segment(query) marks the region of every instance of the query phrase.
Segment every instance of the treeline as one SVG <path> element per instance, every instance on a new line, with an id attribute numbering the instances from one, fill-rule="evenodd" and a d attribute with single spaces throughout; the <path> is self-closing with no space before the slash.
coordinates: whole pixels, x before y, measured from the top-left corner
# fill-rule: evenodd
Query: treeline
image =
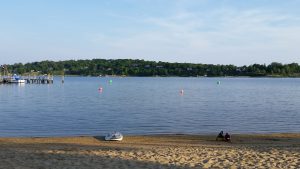
<path id="1" fill-rule="evenodd" d="M 70 60 L 53 62 L 55 61 L 43 61 L 23 64 L 19 63 L 11 65 L 6 65 L 8 71 L 12 73 L 23 74 L 31 72 L 38 72 L 41 74 L 50 74 L 59 75 L 63 73 L 67 75 L 98 76 L 112 75 L 121 76 L 206 76 L 210 77 L 219 76 L 251 76 L 255 77 L 262 76 L 271 76 L 294 77 L 300 77 L 300 67 L 298 63 L 284 64 L 275 62 L 268 65 L 262 64 L 254 64 L 247 66 L 223 65 L 203 64 L 181 63 L 176 63 L 160 62 L 139 60 L 123 59 L 110 60 L 102 59 L 94 59 L 90 60 Z"/>

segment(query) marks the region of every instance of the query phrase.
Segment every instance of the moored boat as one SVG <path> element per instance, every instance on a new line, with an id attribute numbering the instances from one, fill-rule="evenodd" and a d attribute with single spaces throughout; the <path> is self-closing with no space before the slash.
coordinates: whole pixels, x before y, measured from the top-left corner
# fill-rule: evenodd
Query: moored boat
<path id="1" fill-rule="evenodd" d="M 25 80 L 20 78 L 18 75 L 14 74 L 13 76 L 7 79 L 7 82 L 10 83 L 25 83 L 26 81 Z"/>

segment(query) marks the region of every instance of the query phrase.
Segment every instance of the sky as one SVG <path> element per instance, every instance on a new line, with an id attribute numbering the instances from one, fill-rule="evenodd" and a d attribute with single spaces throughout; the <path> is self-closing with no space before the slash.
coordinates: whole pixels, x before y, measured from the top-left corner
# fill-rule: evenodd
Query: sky
<path id="1" fill-rule="evenodd" d="M 0 64 L 23 63 L 46 60 L 60 61 L 59 60 L 100 58 L 107 59 L 141 59 L 155 61 L 219 64 L 250 65 L 255 63 L 262 64 L 268 64 L 272 62 L 290 63 L 295 62 L 300 64 L 300 0 L 160 0 L 25 0 L 0 0 Z"/>

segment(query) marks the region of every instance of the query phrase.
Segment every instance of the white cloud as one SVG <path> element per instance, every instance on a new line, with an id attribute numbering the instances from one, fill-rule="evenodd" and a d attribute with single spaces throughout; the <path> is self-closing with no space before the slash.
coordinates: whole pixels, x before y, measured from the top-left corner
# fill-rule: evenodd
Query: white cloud
<path id="1" fill-rule="evenodd" d="M 106 50 L 105 56 L 117 56 L 132 57 L 149 59 L 153 56 L 155 60 L 175 61 L 192 62 L 238 64 L 250 64 L 254 62 L 261 63 L 266 63 L 274 61 L 279 61 L 286 62 L 285 56 L 292 57 L 288 62 L 300 62 L 300 59 L 295 58 L 298 50 L 296 44 L 300 43 L 300 26 L 299 22 L 300 18 L 286 14 L 283 14 L 271 11 L 253 10 L 240 11 L 231 9 L 220 9 L 204 13 L 198 12 L 187 12 L 183 11 L 163 18 L 148 18 L 141 22 L 157 29 L 136 33 L 126 37 L 118 38 L 113 38 L 103 35 L 97 43 Z"/>

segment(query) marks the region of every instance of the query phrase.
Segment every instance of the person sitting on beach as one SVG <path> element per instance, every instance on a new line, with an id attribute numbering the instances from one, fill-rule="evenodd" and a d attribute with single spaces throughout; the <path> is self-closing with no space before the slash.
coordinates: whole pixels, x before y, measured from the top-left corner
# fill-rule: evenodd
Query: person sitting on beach
<path id="1" fill-rule="evenodd" d="M 226 143 L 227 142 L 230 142 L 231 140 L 231 138 L 229 134 L 227 133 L 226 133 L 224 138 L 225 138 Z"/>
<path id="2" fill-rule="evenodd" d="M 221 131 L 216 138 L 216 140 L 217 142 L 220 138 L 223 142 L 224 138 L 223 131 Z"/>

